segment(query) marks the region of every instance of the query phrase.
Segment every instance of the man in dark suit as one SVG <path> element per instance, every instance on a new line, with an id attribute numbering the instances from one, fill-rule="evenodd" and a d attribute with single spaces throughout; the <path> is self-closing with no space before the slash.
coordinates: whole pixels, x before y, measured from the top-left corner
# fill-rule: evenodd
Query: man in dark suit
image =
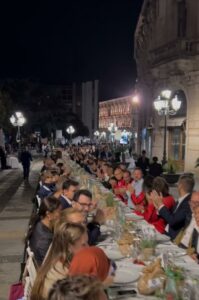
<path id="1" fill-rule="evenodd" d="M 62 190 L 62 194 L 59 199 L 61 203 L 62 209 L 66 209 L 67 208 L 72 207 L 72 201 L 75 193 L 78 189 L 78 182 L 77 182 L 73 180 L 69 179 L 63 183 Z"/>
<path id="2" fill-rule="evenodd" d="M 23 171 L 24 179 L 28 179 L 29 178 L 30 166 L 32 160 L 32 156 L 28 149 L 28 147 L 26 147 L 26 148 L 22 150 L 22 152 L 20 156 L 20 160 L 22 164 L 23 168 Z"/>
<path id="3" fill-rule="evenodd" d="M 190 220 L 192 214 L 189 202 L 191 197 L 192 192 L 195 184 L 193 176 L 187 174 L 183 174 L 180 178 L 178 182 L 178 188 L 179 198 L 171 212 L 165 207 L 162 201 L 162 196 L 157 194 L 156 192 L 152 192 L 153 202 L 158 211 L 159 216 L 161 216 L 167 223 L 167 225 L 165 229 L 165 233 L 169 235 L 173 241 L 183 227 L 187 224 L 187 220 Z"/>
<path id="4" fill-rule="evenodd" d="M 92 195 L 90 191 L 88 190 L 83 190 L 83 189 L 78 191 L 74 194 L 73 203 L 73 207 L 80 211 L 84 215 L 87 220 L 87 225 L 89 241 L 89 245 L 93 245 L 97 242 L 99 237 L 100 237 L 100 227 L 105 221 L 105 217 L 104 213 L 101 209 L 97 209 L 95 214 L 92 218 L 92 221 L 89 220 L 89 215 L 95 207 L 96 205 L 97 204 L 92 201 Z"/>
<path id="5" fill-rule="evenodd" d="M 147 170 L 148 170 L 150 165 L 149 158 L 146 157 L 146 151 L 144 150 L 143 149 L 142 154 L 138 159 L 136 165 L 137 167 L 141 168 L 144 176 L 147 174 Z"/>

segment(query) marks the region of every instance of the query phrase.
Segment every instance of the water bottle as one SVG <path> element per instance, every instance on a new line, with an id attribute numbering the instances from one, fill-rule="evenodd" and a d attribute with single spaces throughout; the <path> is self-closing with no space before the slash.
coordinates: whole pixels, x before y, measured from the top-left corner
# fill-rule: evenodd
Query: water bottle
<path id="1" fill-rule="evenodd" d="M 167 271 L 167 279 L 165 289 L 165 300 L 177 300 L 178 298 L 178 294 L 177 292 L 176 285 L 173 273 L 171 271 Z"/>

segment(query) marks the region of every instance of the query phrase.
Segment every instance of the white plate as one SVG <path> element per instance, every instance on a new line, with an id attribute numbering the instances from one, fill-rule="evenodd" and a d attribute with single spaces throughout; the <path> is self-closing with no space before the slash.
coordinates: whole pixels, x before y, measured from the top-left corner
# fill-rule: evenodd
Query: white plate
<path id="1" fill-rule="evenodd" d="M 116 249 L 112 249 L 104 248 L 103 249 L 105 253 L 108 257 L 109 259 L 114 260 L 119 260 L 123 258 L 124 258 L 124 254 L 123 256 L 120 251 Z"/>
<path id="2" fill-rule="evenodd" d="M 165 235 L 158 234 L 157 236 L 156 234 L 156 241 L 160 243 L 169 242 L 170 241 L 170 237 Z"/>
<path id="3" fill-rule="evenodd" d="M 131 213 L 126 213 L 125 216 L 128 220 L 133 220 L 131 221 L 135 220 L 138 221 L 139 220 L 143 220 L 144 219 L 143 216 L 138 215 Z"/>
<path id="4" fill-rule="evenodd" d="M 130 283 L 137 281 L 139 279 L 141 271 L 144 268 L 141 266 L 132 265 L 131 267 L 124 266 L 122 267 L 118 267 L 118 269 L 116 271 L 116 276 L 114 278 L 114 282 L 115 284 Z"/>

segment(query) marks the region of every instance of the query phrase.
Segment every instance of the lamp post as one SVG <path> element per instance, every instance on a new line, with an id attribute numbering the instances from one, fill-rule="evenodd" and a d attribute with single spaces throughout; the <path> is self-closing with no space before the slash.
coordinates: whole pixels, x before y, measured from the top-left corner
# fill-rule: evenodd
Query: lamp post
<path id="1" fill-rule="evenodd" d="M 16 141 L 18 144 L 19 151 L 20 151 L 21 145 L 21 138 L 20 127 L 22 127 L 26 121 L 26 120 L 21 112 L 16 112 L 10 117 L 10 121 L 13 126 L 17 127 L 17 130 Z"/>
<path id="2" fill-rule="evenodd" d="M 100 135 L 100 139 L 105 140 L 106 140 L 106 132 L 104 131 L 102 131 Z"/>
<path id="3" fill-rule="evenodd" d="M 110 123 L 108 129 L 109 133 L 110 131 L 111 138 L 111 142 L 114 142 L 114 138 L 115 134 L 118 129 L 118 128 L 114 123 Z"/>
<path id="4" fill-rule="evenodd" d="M 172 96 L 172 92 L 169 90 L 165 90 L 161 92 L 161 93 L 156 100 L 155 98 L 154 105 L 155 109 L 158 113 L 160 116 L 164 116 L 164 134 L 163 149 L 163 153 L 162 164 L 163 166 L 166 164 L 167 160 L 166 141 L 167 143 L 167 117 L 170 115 L 175 115 L 180 108 L 181 107 L 181 103 L 176 94 L 173 98 Z"/>
<path id="5" fill-rule="evenodd" d="M 132 144 L 133 152 L 134 150 L 137 154 L 140 149 L 140 142 L 138 138 L 139 138 L 139 112 L 140 98 L 138 94 L 136 93 L 132 98 L 132 104 L 133 108 L 132 115 Z"/>
<path id="6" fill-rule="evenodd" d="M 72 143 L 72 134 L 74 134 L 75 130 L 75 129 L 71 124 L 66 130 L 66 131 L 70 136 L 70 143 Z"/>
<path id="7" fill-rule="evenodd" d="M 94 135 L 96 139 L 97 140 L 98 140 L 100 133 L 97 129 L 94 133 Z"/>

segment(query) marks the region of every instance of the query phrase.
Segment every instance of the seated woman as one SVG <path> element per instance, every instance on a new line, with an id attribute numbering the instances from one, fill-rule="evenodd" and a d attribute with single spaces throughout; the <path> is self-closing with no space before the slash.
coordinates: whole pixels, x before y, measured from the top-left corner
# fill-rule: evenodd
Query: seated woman
<path id="1" fill-rule="evenodd" d="M 85 276 L 69 276 L 65 279 L 59 280 L 54 284 L 52 289 L 50 291 L 48 296 L 48 300 L 55 300 L 59 299 L 64 300 L 94 300 L 92 299 L 99 300 L 107 300 L 107 297 L 103 289 L 103 285 L 102 284 L 99 280 L 94 277 L 87 276 L 83 275 Z"/>
<path id="2" fill-rule="evenodd" d="M 35 281 L 32 291 L 31 296 L 31 300 L 42 300 L 47 298 L 48 293 L 50 289 L 57 280 L 65 278 L 68 274 L 68 270 L 70 262 L 74 254 L 75 254 L 82 248 L 88 246 L 88 237 L 86 228 L 82 225 L 78 224 L 74 224 L 62 223 L 56 230 L 53 239 L 52 244 L 50 248 L 47 256 L 43 264 L 40 268 Z"/>
<path id="3" fill-rule="evenodd" d="M 181 247 L 185 249 L 187 249 L 187 254 L 189 254 L 198 264 L 199 262 L 199 203 L 193 208 L 192 209 L 192 218 L 190 222 L 186 227 L 186 228 L 181 231 L 178 235 L 174 241 L 174 243 Z"/>
<path id="4" fill-rule="evenodd" d="M 175 203 L 174 197 L 169 194 L 169 187 L 165 179 L 161 177 L 157 177 L 153 179 L 153 177 L 149 176 L 148 175 L 145 179 L 144 184 L 145 195 L 146 205 L 145 204 L 143 215 L 145 220 L 149 223 L 155 226 L 156 230 L 162 233 L 166 232 L 165 231 L 166 223 L 164 219 L 157 214 L 157 211 L 153 203 L 153 195 L 154 191 L 160 195 L 162 195 L 162 204 L 166 206 L 171 211 Z"/>
<path id="5" fill-rule="evenodd" d="M 30 222 L 29 229 L 26 239 L 29 243 L 31 249 L 34 254 L 35 259 L 38 265 L 41 265 L 51 243 L 53 238 L 53 232 L 55 221 L 59 218 L 61 210 L 61 205 L 59 200 L 55 197 L 49 196 L 48 198 L 44 198 L 40 206 L 39 210 L 37 214 L 33 216 Z"/>
<path id="6" fill-rule="evenodd" d="M 100 280 L 106 287 L 106 285 L 110 285 L 113 281 L 113 276 L 115 275 L 116 267 L 115 263 L 110 261 L 102 249 L 98 248 L 99 247 L 91 246 L 93 247 L 88 247 L 81 250 L 74 256 L 71 262 L 69 270 L 69 274 L 74 276 L 75 275 L 87 275 L 94 276 Z"/>

